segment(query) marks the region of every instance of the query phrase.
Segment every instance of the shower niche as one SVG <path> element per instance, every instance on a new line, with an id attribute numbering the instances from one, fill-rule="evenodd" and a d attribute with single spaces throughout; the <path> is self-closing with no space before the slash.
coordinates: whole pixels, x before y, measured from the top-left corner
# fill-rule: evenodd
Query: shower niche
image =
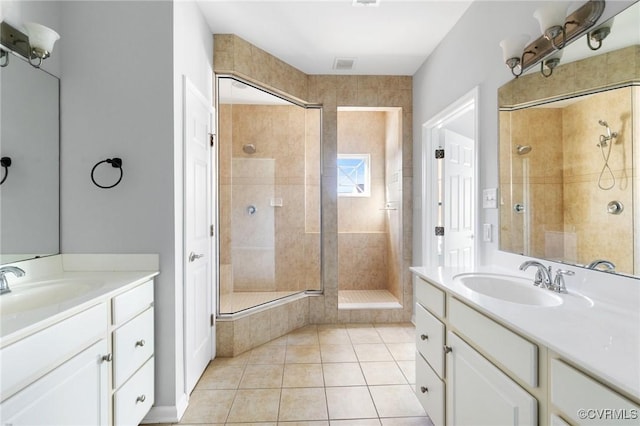
<path id="1" fill-rule="evenodd" d="M 638 153 L 634 146 L 634 102 L 637 103 L 638 87 L 628 86 L 593 92 L 586 95 L 521 107 L 501 108 L 499 113 L 500 129 L 500 249 L 506 251 L 579 265 L 587 265 L 596 259 L 606 259 L 614 264 L 616 273 L 638 274 L 634 239 L 635 203 L 637 188 L 633 172 Z"/>
<path id="2" fill-rule="evenodd" d="M 217 76 L 219 127 L 218 171 L 219 175 L 218 198 L 219 247 L 218 310 L 219 315 L 232 314 L 304 292 L 321 291 L 320 172 L 321 110 L 270 93 L 235 77 Z"/>

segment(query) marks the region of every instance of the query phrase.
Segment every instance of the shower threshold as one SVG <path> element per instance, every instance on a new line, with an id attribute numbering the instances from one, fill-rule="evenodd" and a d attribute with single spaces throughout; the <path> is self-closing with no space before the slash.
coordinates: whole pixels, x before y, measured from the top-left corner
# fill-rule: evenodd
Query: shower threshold
<path id="1" fill-rule="evenodd" d="M 401 309 L 402 307 L 397 298 L 387 290 L 338 290 L 338 309 Z"/>

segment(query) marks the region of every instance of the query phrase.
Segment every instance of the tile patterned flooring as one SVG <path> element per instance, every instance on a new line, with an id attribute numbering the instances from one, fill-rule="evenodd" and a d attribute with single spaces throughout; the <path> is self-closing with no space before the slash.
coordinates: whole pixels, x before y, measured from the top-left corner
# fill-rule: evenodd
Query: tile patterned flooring
<path id="1" fill-rule="evenodd" d="M 297 330 L 234 358 L 218 358 L 211 362 L 191 395 L 190 404 L 179 425 L 192 425 L 329 426 L 433 426 L 413 392 L 415 380 L 415 330 L 413 324 L 338 324 L 334 325 L 311 325 Z"/>

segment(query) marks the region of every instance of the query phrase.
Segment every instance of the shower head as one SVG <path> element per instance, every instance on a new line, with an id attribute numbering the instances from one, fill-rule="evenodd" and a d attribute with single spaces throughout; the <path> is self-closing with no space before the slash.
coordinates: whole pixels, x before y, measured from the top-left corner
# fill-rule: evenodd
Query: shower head
<path id="1" fill-rule="evenodd" d="M 524 155 L 529 153 L 532 149 L 533 148 L 529 145 L 524 145 L 526 146 L 521 145 L 517 145 L 516 148 L 517 154 L 520 155 Z"/>
<path id="2" fill-rule="evenodd" d="M 253 154 L 256 152 L 256 148 L 254 144 L 244 144 L 242 149 L 244 153 L 249 154 Z"/>

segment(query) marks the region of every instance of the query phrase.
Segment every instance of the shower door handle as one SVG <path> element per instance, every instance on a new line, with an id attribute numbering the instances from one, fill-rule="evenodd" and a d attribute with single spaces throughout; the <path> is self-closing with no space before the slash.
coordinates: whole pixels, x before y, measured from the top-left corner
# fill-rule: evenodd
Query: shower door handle
<path id="1" fill-rule="evenodd" d="M 189 255 L 188 260 L 189 258 L 189 262 L 193 262 L 198 259 L 204 257 L 204 254 L 196 254 L 193 252 L 192 251 Z"/>

